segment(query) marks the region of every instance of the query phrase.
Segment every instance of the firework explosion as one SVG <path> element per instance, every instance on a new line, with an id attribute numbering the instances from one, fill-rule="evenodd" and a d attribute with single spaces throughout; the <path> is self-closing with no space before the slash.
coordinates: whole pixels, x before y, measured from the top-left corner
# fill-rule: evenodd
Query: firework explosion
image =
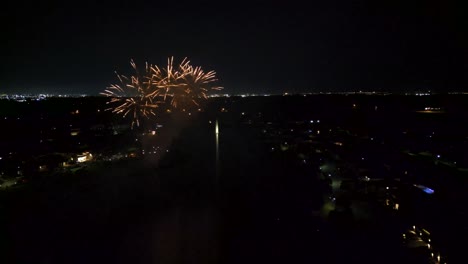
<path id="1" fill-rule="evenodd" d="M 168 61 L 167 66 L 162 69 L 157 66 L 152 66 L 153 78 L 158 80 L 158 88 L 150 96 L 162 96 L 165 102 L 168 97 L 171 98 L 170 103 L 174 108 L 182 107 L 199 106 L 199 100 L 207 99 L 207 93 L 211 90 L 219 90 L 223 87 L 212 86 L 213 82 L 217 81 L 215 71 L 205 72 L 199 66 L 197 67 L 192 66 L 186 58 L 176 67 L 174 67 L 174 60 L 172 56 Z"/>
<path id="2" fill-rule="evenodd" d="M 174 66 L 174 57 L 169 57 L 166 67 L 159 67 L 155 65 L 148 65 L 146 62 L 145 72 L 141 75 L 132 59 L 131 66 L 137 73 L 129 78 L 123 75 L 116 74 L 121 84 L 112 84 L 101 94 L 112 99 L 108 103 L 112 104 L 115 106 L 107 109 L 124 117 L 131 113 L 132 117 L 132 129 L 135 124 L 140 126 L 140 118 L 144 117 L 147 118 L 156 115 L 154 111 L 158 106 L 159 103 L 164 102 L 170 98 L 170 105 L 175 108 L 182 107 L 199 106 L 200 100 L 207 99 L 207 93 L 211 90 L 219 90 L 223 88 L 211 85 L 217 80 L 215 71 L 204 72 L 199 66 L 195 67 L 186 59 L 176 66 Z"/>
<path id="3" fill-rule="evenodd" d="M 216 78 L 216 73 L 213 71 L 205 72 L 199 67 L 194 67 L 190 65 L 186 68 L 186 73 L 181 77 L 183 81 L 178 89 L 174 91 L 173 102 L 174 106 L 181 105 L 189 106 L 191 104 L 199 106 L 199 100 L 207 99 L 207 93 L 211 90 L 221 90 L 223 87 L 213 86 L 211 84 L 218 80 Z"/>
<path id="4" fill-rule="evenodd" d="M 155 97 L 149 96 L 156 86 L 155 81 L 150 73 L 152 66 L 146 63 L 145 71 L 143 75 L 140 74 L 134 61 L 132 59 L 131 66 L 135 71 L 135 75 L 128 77 L 124 75 L 116 74 L 120 82 L 119 84 L 112 84 L 100 94 L 112 99 L 106 104 L 110 104 L 113 106 L 105 110 L 109 110 L 113 113 L 121 115 L 125 117 L 130 114 L 132 117 L 132 122 L 131 127 L 133 128 L 135 124 L 139 126 L 141 117 L 148 118 L 155 115 L 154 109 L 158 107 L 158 103 L 155 99 Z"/>
<path id="5" fill-rule="evenodd" d="M 175 69 L 173 64 L 174 60 L 172 57 L 168 59 L 167 67 L 161 68 L 155 65 L 151 67 L 152 77 L 156 82 L 156 89 L 148 95 L 154 98 L 159 97 L 163 97 L 163 100 L 166 101 L 167 97 L 174 97 L 174 91 L 178 91 L 183 83 L 183 78 L 188 72 L 189 67 L 189 62 L 185 58 Z M 172 99 L 171 105 L 175 106 Z"/>

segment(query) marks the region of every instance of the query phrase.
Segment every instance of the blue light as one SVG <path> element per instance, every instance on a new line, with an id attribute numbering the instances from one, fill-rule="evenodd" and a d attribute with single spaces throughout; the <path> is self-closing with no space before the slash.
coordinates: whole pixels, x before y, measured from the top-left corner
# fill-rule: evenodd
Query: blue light
<path id="1" fill-rule="evenodd" d="M 423 191 L 428 194 L 433 194 L 434 192 L 435 191 L 427 187 L 426 187 L 422 189 L 424 190 Z"/>
<path id="2" fill-rule="evenodd" d="M 428 187 L 422 185 L 418 185 L 414 184 L 414 186 L 420 189 L 426 193 L 429 194 L 433 194 L 434 192 L 434 190 Z"/>

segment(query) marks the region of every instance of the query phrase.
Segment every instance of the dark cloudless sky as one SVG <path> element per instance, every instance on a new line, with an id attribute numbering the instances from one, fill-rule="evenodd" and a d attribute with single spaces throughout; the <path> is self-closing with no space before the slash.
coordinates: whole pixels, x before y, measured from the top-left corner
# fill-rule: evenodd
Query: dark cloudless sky
<path id="1" fill-rule="evenodd" d="M 130 73 L 129 59 L 134 58 L 141 66 L 146 61 L 157 64 L 163 64 L 168 56 L 189 57 L 193 63 L 217 72 L 220 82 L 229 93 L 252 92 L 281 92 L 383 90 L 393 91 L 427 89 L 443 91 L 467 89 L 467 25 L 462 7 L 448 1 L 365 1 L 339 0 L 298 2 L 290 1 L 219 1 L 215 2 L 195 1 L 186 2 L 182 1 L 28 1 L 16 0 L 1 8 L 1 40 L 0 92 L 28 92 L 97 93 L 115 80 L 114 70 L 124 73 Z"/>

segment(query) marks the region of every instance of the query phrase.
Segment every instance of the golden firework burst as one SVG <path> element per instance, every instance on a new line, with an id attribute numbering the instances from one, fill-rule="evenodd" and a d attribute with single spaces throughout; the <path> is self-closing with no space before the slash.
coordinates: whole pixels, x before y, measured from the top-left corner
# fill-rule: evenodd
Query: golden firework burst
<path id="1" fill-rule="evenodd" d="M 134 61 L 132 59 L 130 63 L 136 74 L 129 77 L 116 73 L 117 77 L 119 80 L 119 84 L 112 84 L 104 90 L 101 94 L 112 99 L 106 103 L 112 106 L 106 110 L 126 117 L 130 114 L 132 118 L 131 128 L 133 128 L 135 124 L 139 126 L 141 117 L 148 118 L 156 115 L 155 110 L 160 102 L 157 101 L 156 98 L 150 95 L 156 87 L 155 81 L 156 81 L 151 73 L 152 65 L 145 64 L 145 71 L 141 75 Z"/>

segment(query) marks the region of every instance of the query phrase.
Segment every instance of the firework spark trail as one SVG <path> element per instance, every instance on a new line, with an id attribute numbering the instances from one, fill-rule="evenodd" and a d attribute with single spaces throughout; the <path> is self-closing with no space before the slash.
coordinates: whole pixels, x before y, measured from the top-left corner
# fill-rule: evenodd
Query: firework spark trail
<path id="1" fill-rule="evenodd" d="M 163 68 L 156 66 L 152 66 L 151 70 L 152 72 L 152 77 L 155 81 L 156 85 L 156 89 L 147 96 L 152 97 L 162 97 L 165 102 L 168 96 L 174 98 L 174 94 L 184 86 L 183 79 L 186 74 L 188 74 L 189 65 L 189 61 L 185 58 L 182 62 L 175 67 L 174 64 L 174 58 L 170 57 L 167 61 L 167 65 Z M 174 100 L 171 100 L 171 104 L 174 108 L 177 106 Z"/>
<path id="2" fill-rule="evenodd" d="M 151 97 L 162 96 L 164 101 L 166 101 L 167 97 L 171 97 L 170 104 L 175 108 L 182 106 L 199 105 L 198 99 L 207 99 L 207 92 L 211 90 L 220 90 L 222 87 L 211 86 L 211 83 L 217 81 L 215 71 L 204 72 L 199 66 L 197 67 L 190 65 L 190 61 L 185 58 L 182 61 L 177 67 L 174 67 L 174 58 L 170 56 L 166 67 L 161 69 L 157 66 L 153 66 L 152 70 L 154 78 L 159 81 L 156 81 L 158 89 L 157 89 L 150 95 Z"/>
<path id="3" fill-rule="evenodd" d="M 128 114 L 132 113 L 132 121 L 131 125 L 133 129 L 135 124 L 139 126 L 141 117 L 148 118 L 155 115 L 154 109 L 158 107 L 158 103 L 154 97 L 148 96 L 156 86 L 150 72 L 151 66 L 146 63 L 145 71 L 144 75 L 140 75 L 137 67 L 134 61 L 132 59 L 130 63 L 135 72 L 135 75 L 128 77 L 124 75 L 121 75 L 116 72 L 117 77 L 121 84 L 112 84 L 100 94 L 112 99 L 107 103 L 113 105 L 113 107 L 107 108 L 113 113 L 121 115 L 125 118 Z"/>
<path id="4" fill-rule="evenodd" d="M 207 93 L 211 90 L 221 90 L 223 87 L 212 86 L 211 83 L 216 82 L 216 73 L 213 71 L 206 72 L 202 70 L 202 68 L 198 66 L 196 67 L 189 65 L 186 69 L 187 74 L 183 78 L 183 93 L 175 100 L 178 100 L 185 104 L 189 104 L 192 103 L 197 106 L 199 105 L 198 101 L 201 99 L 207 99 Z"/>

